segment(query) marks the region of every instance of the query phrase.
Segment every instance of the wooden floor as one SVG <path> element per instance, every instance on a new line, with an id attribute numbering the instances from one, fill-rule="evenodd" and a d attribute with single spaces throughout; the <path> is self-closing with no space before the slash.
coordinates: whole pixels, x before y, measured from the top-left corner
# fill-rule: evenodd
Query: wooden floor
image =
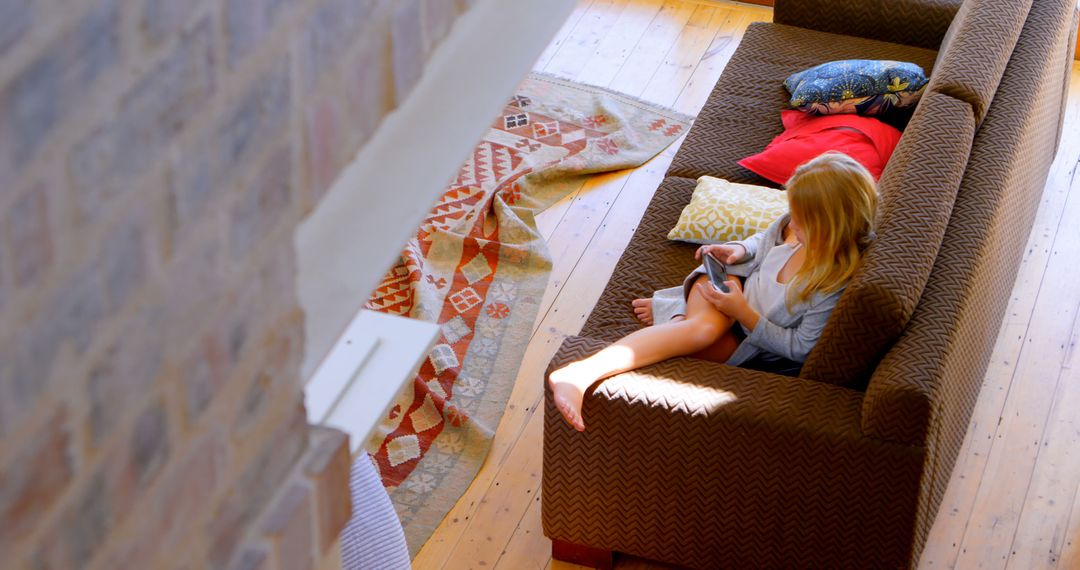
<path id="1" fill-rule="evenodd" d="M 1074 350 L 1080 331 L 1080 281 L 1074 268 L 1080 260 L 1080 186 L 1075 172 L 1080 155 L 1080 65 L 1074 67 L 1069 109 L 1061 150 L 1051 174 L 965 444 L 920 565 L 925 568 L 1066 568 L 1059 559 L 1080 541 L 1080 354 Z M 416 570 L 471 568 L 529 569 L 577 567 L 550 560 L 550 542 L 542 534 L 540 519 L 542 372 L 564 336 L 579 331 L 676 151 L 676 145 L 639 169 L 598 176 L 537 220 L 554 256 L 553 274 L 517 381 L 488 458 L 474 482 L 414 560 Z M 534 67 L 538 70 L 621 91 L 696 115 L 750 22 L 771 20 L 771 9 L 738 4 L 676 0 L 583 0 Z M 618 568 L 663 568 L 638 560 L 621 560 Z"/>

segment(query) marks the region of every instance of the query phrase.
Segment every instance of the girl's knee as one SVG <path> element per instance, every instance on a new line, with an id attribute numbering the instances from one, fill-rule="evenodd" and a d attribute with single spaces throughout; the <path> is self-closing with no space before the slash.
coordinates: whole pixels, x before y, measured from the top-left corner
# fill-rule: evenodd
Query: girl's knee
<path id="1" fill-rule="evenodd" d="M 685 332 L 687 342 L 698 350 L 702 349 L 711 345 L 721 338 L 726 329 L 722 324 L 711 319 L 686 319 L 687 326 Z"/>

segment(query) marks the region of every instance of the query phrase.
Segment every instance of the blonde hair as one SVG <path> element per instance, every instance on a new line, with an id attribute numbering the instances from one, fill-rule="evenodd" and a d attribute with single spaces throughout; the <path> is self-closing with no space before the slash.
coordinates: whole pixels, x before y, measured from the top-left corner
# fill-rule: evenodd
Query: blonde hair
<path id="1" fill-rule="evenodd" d="M 873 236 L 878 195 L 874 179 L 862 165 L 847 155 L 837 152 L 827 152 L 799 166 L 786 185 L 790 211 L 796 216 L 805 236 L 805 260 L 794 276 L 786 300 L 789 308 L 796 302 L 806 302 L 816 293 L 828 294 L 841 289 L 855 273 L 865 248 Z"/>

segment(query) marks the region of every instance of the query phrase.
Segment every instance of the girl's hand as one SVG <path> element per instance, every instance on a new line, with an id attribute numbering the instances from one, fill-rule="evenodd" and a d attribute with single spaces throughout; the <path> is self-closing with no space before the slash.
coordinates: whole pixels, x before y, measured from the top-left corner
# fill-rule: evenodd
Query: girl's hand
<path id="1" fill-rule="evenodd" d="M 724 283 L 731 292 L 725 293 L 717 289 L 708 280 L 703 280 L 696 285 L 701 296 L 719 311 L 741 322 L 753 310 L 749 305 L 745 297 L 739 279 L 729 278 Z"/>
<path id="2" fill-rule="evenodd" d="M 730 265 L 736 263 L 744 257 L 747 252 L 744 246 L 737 244 L 714 244 L 710 245 L 704 245 L 698 248 L 695 253 L 695 259 L 702 260 L 703 256 L 707 254 L 711 254 L 723 263 Z"/>

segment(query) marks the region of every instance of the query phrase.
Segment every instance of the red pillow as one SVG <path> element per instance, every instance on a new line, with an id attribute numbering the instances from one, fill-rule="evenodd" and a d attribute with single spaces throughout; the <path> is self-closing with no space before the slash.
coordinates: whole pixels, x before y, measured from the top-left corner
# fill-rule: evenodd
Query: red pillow
<path id="1" fill-rule="evenodd" d="M 811 115 L 794 109 L 780 112 L 785 131 L 774 139 L 762 152 L 739 161 L 740 165 L 778 184 L 785 184 L 797 167 L 827 151 L 834 150 L 847 154 L 867 168 L 875 180 L 879 179 L 886 164 L 901 136 L 901 131 L 877 119 L 853 114 Z"/>

